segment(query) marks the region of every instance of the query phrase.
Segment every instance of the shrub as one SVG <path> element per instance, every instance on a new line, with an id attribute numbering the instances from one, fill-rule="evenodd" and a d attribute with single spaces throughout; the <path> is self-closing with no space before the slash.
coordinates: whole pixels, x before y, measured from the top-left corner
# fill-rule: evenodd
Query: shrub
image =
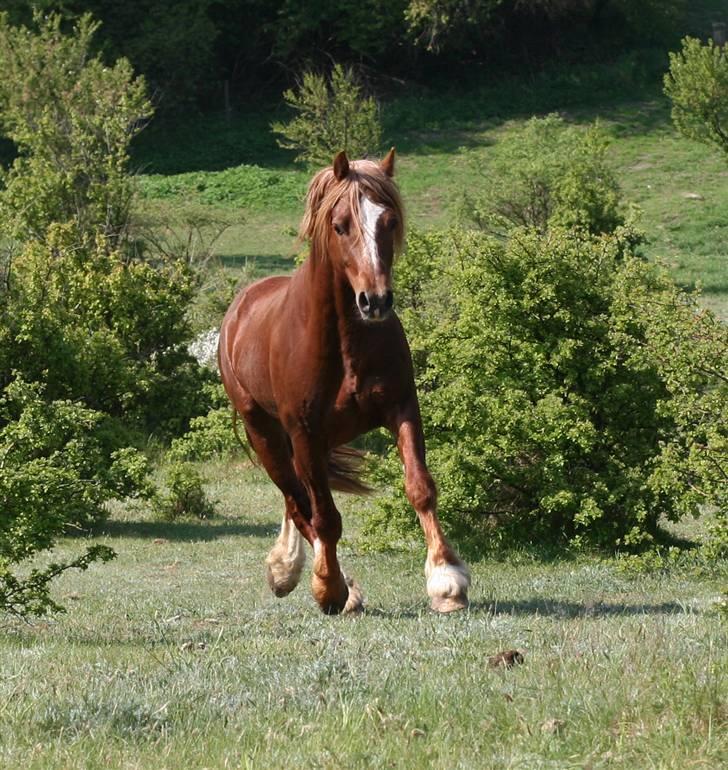
<path id="1" fill-rule="evenodd" d="M 9 25 L 6 14 L 0 14 L 0 124 L 5 135 L 15 143 L 18 155 L 4 178 L 0 208 L 14 236 L 23 240 L 29 237 L 42 239 L 51 223 L 73 222 L 79 233 L 101 233 L 113 242 L 125 235 L 131 198 L 131 181 L 126 172 L 129 143 L 153 112 L 142 79 L 134 78 L 129 62 L 121 58 L 111 67 L 89 53 L 98 24 L 85 14 L 69 35 L 61 30 L 61 15 L 35 16 L 37 31 Z"/>
<path id="2" fill-rule="evenodd" d="M 728 356 L 727 331 L 661 272 L 633 254 L 637 235 L 627 228 L 601 236 L 554 226 L 544 235 L 532 230 L 514 230 L 505 244 L 472 231 L 413 235 L 401 266 L 396 293 L 405 306 L 401 313 L 413 350 L 430 466 L 439 487 L 440 513 L 451 532 L 477 549 L 512 542 L 555 542 L 608 547 L 637 547 L 654 539 L 661 516 L 674 521 L 699 511 L 701 505 L 724 503 L 726 421 L 726 384 L 721 374 Z M 395 485 L 395 495 L 382 500 L 366 528 L 371 535 L 388 526 L 390 539 L 416 526 L 401 486 L 401 465 L 395 451 L 375 465 L 375 481 Z"/>
<path id="3" fill-rule="evenodd" d="M 118 418 L 120 427 L 142 434 L 153 432 L 166 436 L 184 431 L 191 416 L 207 410 L 198 393 L 205 376 L 185 349 L 191 330 L 186 316 L 198 276 L 180 255 L 141 255 L 128 235 L 132 185 L 126 169 L 129 143 L 151 111 L 142 79 L 134 78 L 128 63 L 122 60 L 109 67 L 89 52 L 97 25 L 85 15 L 68 35 L 63 33 L 59 15 L 36 16 L 36 31 L 8 26 L 6 16 L 0 16 L 0 65 L 4 69 L 0 90 L 0 125 L 17 146 L 18 156 L 0 185 L 0 236 L 6 245 L 5 281 L 0 293 L 0 387 L 9 383 L 13 369 L 22 373 L 26 380 L 43 382 L 48 399 L 82 399 L 88 407 Z M 130 439 L 120 435 L 120 446 Z"/>
<path id="4" fill-rule="evenodd" d="M 189 430 L 182 436 L 173 440 L 167 456 L 172 462 L 189 461 L 203 461 L 228 458 L 238 453 L 241 448 L 233 430 L 232 411 L 227 397 L 221 383 L 207 386 L 208 394 L 213 406 L 208 414 L 192 419 Z"/>
<path id="5" fill-rule="evenodd" d="M 179 518 L 189 516 L 204 519 L 211 517 L 214 513 L 214 505 L 207 496 L 203 487 L 203 479 L 199 472 L 189 463 L 177 462 L 169 465 L 166 474 L 167 494 L 157 494 L 153 500 L 153 508 L 158 517 L 167 521 L 173 521 Z"/>
<path id="6" fill-rule="evenodd" d="M 95 559 L 109 560 L 114 552 L 100 545 L 86 550 L 86 554 L 70 561 L 55 563 L 20 577 L 11 572 L 11 567 L 53 547 L 56 539 L 68 529 L 88 528 L 105 516 L 104 503 L 111 498 L 150 495 L 146 457 L 132 449 L 117 450 L 105 415 L 69 401 L 47 401 L 41 387 L 18 378 L 5 388 L 0 399 L 0 610 L 21 615 L 39 614 L 60 608 L 50 597 L 50 581 L 68 568 L 84 569 Z"/>
<path id="7" fill-rule="evenodd" d="M 611 232 L 624 221 L 620 208 L 620 196 L 617 181 L 607 162 L 608 137 L 597 123 L 585 129 L 566 125 L 562 118 L 553 114 L 543 118 L 533 118 L 489 151 L 490 161 L 484 171 L 482 184 L 478 185 L 476 195 L 465 195 L 461 211 L 465 219 L 490 232 L 501 234 L 513 227 L 523 226 L 534 227 L 543 233 L 551 224 L 586 227 L 592 233 Z"/>
<path id="8" fill-rule="evenodd" d="M 373 98 L 362 96 L 362 90 L 351 70 L 335 64 L 328 79 L 312 72 L 305 72 L 297 91 L 287 90 L 284 94 L 285 101 L 297 114 L 289 123 L 273 123 L 272 129 L 283 137 L 277 143 L 283 148 L 297 150 L 296 161 L 317 166 L 329 165 L 337 152 L 345 150 L 350 157 L 357 158 L 378 152 L 381 141 L 381 130 L 377 106 Z"/>
<path id="9" fill-rule="evenodd" d="M 70 567 L 85 568 L 94 560 L 111 558 L 111 550 L 95 546 L 76 559 L 32 570 L 19 578 L 10 567 L 52 547 L 58 535 L 70 528 L 86 529 L 103 516 L 105 502 L 112 497 L 149 494 L 146 459 L 131 447 L 153 432 L 162 437 L 182 433 L 192 415 L 203 413 L 208 406 L 199 386 L 213 375 L 204 373 L 185 348 L 191 332 L 186 315 L 197 279 L 191 265 L 178 256 L 145 255 L 129 237 L 131 182 L 126 170 L 129 142 L 151 111 L 142 80 L 134 78 L 125 60 L 108 67 L 89 51 L 96 25 L 85 15 L 68 36 L 62 32 L 59 15 L 35 16 L 37 31 L 9 26 L 6 15 L 0 13 L 0 125 L 19 152 L 10 170 L 0 178 L 0 238 L 4 253 L 0 291 L 0 409 L 0 608 L 23 615 L 60 609 L 49 597 L 51 579 Z"/>
<path id="10" fill-rule="evenodd" d="M 698 39 L 687 37 L 682 41 L 682 50 L 676 53 L 670 53 L 670 70 L 664 77 L 664 91 L 672 102 L 672 119 L 678 131 L 688 138 L 717 145 L 723 152 L 728 154 L 728 52 L 725 47 L 716 46 L 711 39 L 704 46 Z"/>

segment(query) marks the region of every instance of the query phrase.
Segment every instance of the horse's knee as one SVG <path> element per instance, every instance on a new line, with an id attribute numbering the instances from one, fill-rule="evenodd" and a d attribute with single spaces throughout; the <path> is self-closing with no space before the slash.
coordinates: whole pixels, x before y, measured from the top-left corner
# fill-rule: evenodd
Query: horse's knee
<path id="1" fill-rule="evenodd" d="M 406 492 L 411 504 L 417 512 L 434 510 L 437 502 L 437 490 L 434 481 L 427 470 L 408 475 L 405 481 Z"/>

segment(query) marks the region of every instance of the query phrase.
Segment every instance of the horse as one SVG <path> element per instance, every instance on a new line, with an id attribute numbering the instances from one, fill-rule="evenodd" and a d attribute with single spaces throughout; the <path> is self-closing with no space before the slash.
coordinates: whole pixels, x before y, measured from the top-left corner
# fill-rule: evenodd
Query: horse
<path id="1" fill-rule="evenodd" d="M 404 210 L 394 176 L 395 148 L 380 162 L 348 159 L 345 152 L 338 152 L 331 166 L 319 171 L 309 184 L 299 237 L 310 244 L 308 256 L 291 275 L 266 277 L 247 286 L 234 298 L 221 325 L 218 352 L 219 371 L 236 418 L 241 417 L 250 447 L 284 497 L 285 511 L 279 535 L 266 560 L 268 584 L 276 597 L 286 596 L 298 585 L 305 562 L 305 540 L 313 549 L 312 595 L 324 614 L 357 613 L 363 609 L 362 589 L 340 569 L 336 547 L 342 533 L 342 519 L 332 496 L 332 489 L 360 493 L 367 489 L 359 479 L 355 451 L 345 445 L 376 427 L 385 427 L 395 436 L 404 471 L 406 495 L 419 518 L 427 548 L 425 568 L 427 590 L 434 610 L 445 613 L 467 607 L 470 573 L 443 534 L 436 511 L 437 491 L 425 461 L 425 444 L 409 346 L 402 325 L 393 309 L 392 266 L 404 239 Z"/>

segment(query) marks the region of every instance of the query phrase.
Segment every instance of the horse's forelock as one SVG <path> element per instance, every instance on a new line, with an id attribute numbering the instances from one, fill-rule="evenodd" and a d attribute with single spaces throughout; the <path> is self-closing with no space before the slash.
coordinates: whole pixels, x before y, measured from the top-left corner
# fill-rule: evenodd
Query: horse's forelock
<path id="1" fill-rule="evenodd" d="M 313 251 L 325 254 L 330 222 L 330 212 L 344 196 L 348 197 L 352 225 L 358 238 L 363 237 L 359 213 L 359 198 L 363 194 L 374 202 L 392 209 L 397 217 L 397 226 L 395 230 L 395 251 L 400 251 L 404 236 L 404 211 L 400 195 L 396 185 L 391 178 L 384 173 L 379 164 L 366 160 L 350 162 L 350 173 L 342 180 L 336 180 L 332 168 L 326 168 L 316 174 L 309 185 L 304 216 L 302 220 L 299 232 L 301 239 L 308 239 L 311 243 Z"/>

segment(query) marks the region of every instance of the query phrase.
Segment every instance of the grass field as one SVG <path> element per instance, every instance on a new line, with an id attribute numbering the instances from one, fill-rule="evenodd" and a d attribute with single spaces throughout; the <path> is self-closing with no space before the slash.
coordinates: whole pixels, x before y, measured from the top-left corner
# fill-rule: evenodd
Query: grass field
<path id="1" fill-rule="evenodd" d="M 208 522 L 158 524 L 142 510 L 119 507 L 97 539 L 116 548 L 118 559 L 81 575 L 66 575 L 58 585 L 57 596 L 70 608 L 67 615 L 34 623 L 6 622 L 0 641 L 0 765 L 4 770 L 42 768 L 281 768 L 293 766 L 331 768 L 720 768 L 728 754 L 728 627 L 713 606 L 720 596 L 720 581 L 685 570 L 629 578 L 614 560 L 579 559 L 544 562 L 524 554 L 474 563 L 470 611 L 448 617 L 429 612 L 422 571 L 424 553 L 368 555 L 357 535 L 356 499 L 343 500 L 346 539 L 341 561 L 364 587 L 369 607 L 361 618 L 327 617 L 318 611 L 308 591 L 308 570 L 300 587 L 285 600 L 274 599 L 265 584 L 263 560 L 277 532 L 280 506 L 277 491 L 258 473 L 237 465 L 210 466 L 210 491 L 219 501 L 219 515 Z M 512 647 L 524 652 L 524 664 L 511 670 L 489 668 L 488 657 Z M 79 549 L 79 543 L 70 539 L 60 551 Z"/>

